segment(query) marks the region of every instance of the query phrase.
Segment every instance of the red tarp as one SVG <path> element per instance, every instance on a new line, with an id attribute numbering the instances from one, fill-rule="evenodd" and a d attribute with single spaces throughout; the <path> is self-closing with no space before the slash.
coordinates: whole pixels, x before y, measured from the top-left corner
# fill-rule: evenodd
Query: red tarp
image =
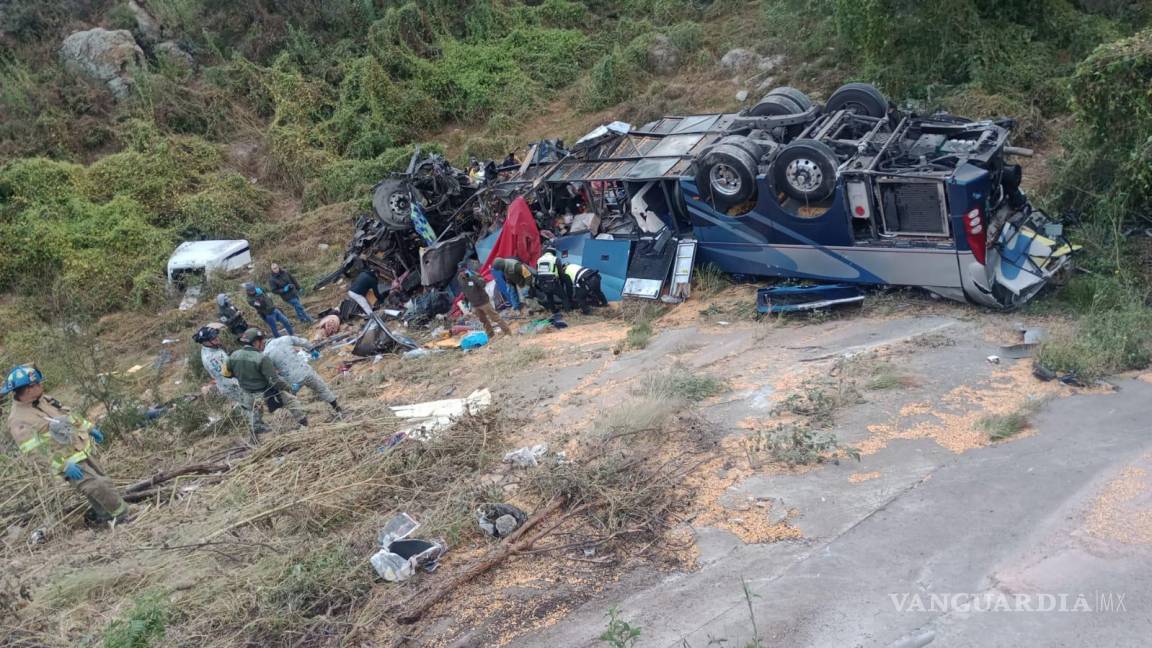
<path id="1" fill-rule="evenodd" d="M 509 205 L 507 217 L 491 252 L 481 267 L 480 273 L 488 282 L 493 280 L 491 269 L 492 262 L 498 258 L 516 258 L 533 267 L 541 254 L 540 234 L 531 210 L 523 197 L 518 197 Z M 453 307 L 449 314 L 451 318 L 459 317 L 461 313 L 459 303 L 463 297 L 460 293 L 453 301 Z"/>
<path id="2" fill-rule="evenodd" d="M 534 266 L 541 253 L 540 234 L 531 210 L 523 197 L 518 197 L 509 205 L 507 218 L 491 252 L 481 267 L 480 273 L 491 281 L 492 277 L 490 270 L 493 261 L 497 258 L 516 258 L 525 263 Z"/>

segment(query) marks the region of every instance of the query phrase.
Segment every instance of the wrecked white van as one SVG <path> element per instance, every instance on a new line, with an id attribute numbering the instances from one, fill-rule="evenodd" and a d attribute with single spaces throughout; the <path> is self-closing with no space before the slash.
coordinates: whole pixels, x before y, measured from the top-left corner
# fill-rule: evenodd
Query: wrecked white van
<path id="1" fill-rule="evenodd" d="M 187 241 L 180 244 L 169 259 L 167 265 L 167 279 L 170 287 L 179 290 L 185 290 L 190 275 L 203 278 L 214 272 L 225 272 L 246 267 L 252 262 L 250 247 L 248 240 L 206 240 L 204 241 Z"/>

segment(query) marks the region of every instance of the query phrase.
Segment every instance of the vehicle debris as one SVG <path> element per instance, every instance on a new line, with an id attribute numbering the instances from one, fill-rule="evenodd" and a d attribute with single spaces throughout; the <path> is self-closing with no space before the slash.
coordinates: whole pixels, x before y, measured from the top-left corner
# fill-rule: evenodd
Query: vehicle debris
<path id="1" fill-rule="evenodd" d="M 974 121 L 944 113 L 925 115 L 897 110 L 873 85 L 853 82 L 840 87 L 822 107 L 794 88 L 778 87 L 743 112 L 665 117 L 638 127 L 618 121 L 596 128 L 568 148 L 559 140 L 538 141 L 520 164 L 481 163 L 471 177 L 438 156 L 415 152 L 406 171 L 378 183 L 373 195 L 374 213 L 361 216 L 341 267 L 317 286 L 368 268 L 391 286 L 384 299 L 393 307 L 413 307 L 424 292 L 448 288 L 453 264 L 476 254 L 483 275 L 491 277 L 491 261 L 499 256 L 534 264 L 544 240 L 558 250 L 560 261 L 597 270 L 605 280 L 607 298 L 683 299 L 694 264 L 711 264 L 728 273 L 855 285 L 918 285 L 939 296 L 999 308 L 1016 308 L 1069 268 L 1076 247 L 1065 240 L 1062 227 L 1029 202 L 1021 187 L 1022 168 L 1007 159 L 1032 153 L 1008 143 L 1016 122 L 1010 119 Z"/>
<path id="2" fill-rule="evenodd" d="M 518 467 L 533 467 L 539 465 L 541 459 L 547 454 L 548 450 L 547 444 L 539 444 L 532 446 L 525 446 L 509 452 L 504 455 L 503 460 L 506 463 L 510 463 Z"/>
<path id="3" fill-rule="evenodd" d="M 495 538 L 504 538 L 521 526 L 527 519 L 527 514 L 522 510 L 512 505 L 500 503 L 484 504 L 477 508 L 476 515 L 479 526 L 485 533 Z"/>
<path id="4" fill-rule="evenodd" d="M 776 314 L 809 311 L 862 303 L 865 298 L 858 286 L 843 284 L 828 284 L 809 286 L 781 286 L 757 289 L 757 311 L 762 314 Z"/>
<path id="5" fill-rule="evenodd" d="M 400 513 L 389 520 L 378 536 L 381 549 L 370 558 L 370 563 L 380 577 L 389 582 L 397 582 L 409 579 L 420 569 L 430 573 L 437 569 L 439 559 L 447 549 L 442 541 L 412 539 L 408 538 L 421 525 L 405 513 Z"/>
<path id="6" fill-rule="evenodd" d="M 480 413 L 492 405 L 492 393 L 486 388 L 472 392 L 466 398 L 432 401 L 408 405 L 393 406 L 389 408 L 397 418 L 411 419 L 411 423 L 396 433 L 419 440 L 427 438 L 433 434 L 447 428 L 464 415 Z"/>

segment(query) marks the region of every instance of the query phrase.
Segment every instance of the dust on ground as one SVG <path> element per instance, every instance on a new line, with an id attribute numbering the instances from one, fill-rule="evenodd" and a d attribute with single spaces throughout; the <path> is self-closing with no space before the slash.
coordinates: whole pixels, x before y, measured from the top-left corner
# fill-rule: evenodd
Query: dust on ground
<path id="1" fill-rule="evenodd" d="M 1087 512 L 1083 527 L 1085 532 L 1096 538 L 1131 545 L 1152 545 L 1152 488 L 1147 469 L 1135 466 L 1127 466 L 1120 474 L 1105 485 Z"/>
<path id="2" fill-rule="evenodd" d="M 886 447 L 892 440 L 929 439 L 956 454 L 988 445 L 991 441 L 988 434 L 980 425 L 981 421 L 990 416 L 1011 414 L 1038 401 L 1048 398 L 1070 395 L 1074 389 L 1056 381 L 1042 382 L 1032 375 L 1030 363 L 1021 362 L 1010 365 L 971 385 L 965 384 L 953 388 L 933 402 L 919 402 L 905 405 L 890 422 L 869 424 L 867 428 L 872 436 L 855 445 L 863 455 L 873 454 Z"/>

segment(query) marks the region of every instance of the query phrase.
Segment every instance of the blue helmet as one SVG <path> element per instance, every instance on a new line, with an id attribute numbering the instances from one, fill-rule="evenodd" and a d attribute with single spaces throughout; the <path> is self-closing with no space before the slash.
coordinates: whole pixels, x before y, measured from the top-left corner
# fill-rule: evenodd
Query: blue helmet
<path id="1" fill-rule="evenodd" d="M 13 368 L 9 373 L 3 384 L 0 388 L 0 396 L 6 395 L 20 388 L 43 382 L 43 374 L 33 365 L 24 365 Z"/>

